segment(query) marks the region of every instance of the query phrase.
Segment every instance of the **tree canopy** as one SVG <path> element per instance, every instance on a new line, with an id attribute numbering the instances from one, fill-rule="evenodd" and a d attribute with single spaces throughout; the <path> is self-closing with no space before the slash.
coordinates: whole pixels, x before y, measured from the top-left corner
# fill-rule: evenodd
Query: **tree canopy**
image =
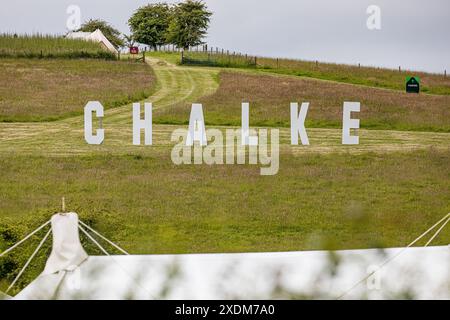
<path id="1" fill-rule="evenodd" d="M 172 6 L 165 3 L 150 4 L 142 7 L 137 10 L 128 21 L 134 40 L 141 43 L 149 45 L 156 49 L 158 46 L 166 44 L 173 44 L 181 48 L 187 48 L 202 44 L 204 36 L 206 35 L 212 13 L 207 10 L 206 4 L 198 0 L 188 0 Z"/>
<path id="2" fill-rule="evenodd" d="M 171 19 L 167 33 L 167 41 L 178 46 L 178 47 L 186 49 L 192 46 L 202 45 L 204 36 L 206 35 L 212 13 L 208 11 L 205 2 L 193 0 L 188 0 L 177 5 L 174 9 L 173 19 Z"/>
<path id="3" fill-rule="evenodd" d="M 164 3 L 158 3 L 156 4 L 149 4 L 138 9 L 131 17 L 128 22 L 133 35 L 134 40 L 143 44 L 146 44 L 154 48 L 160 45 L 166 44 L 166 33 L 172 17 L 172 8 L 168 5 Z"/>
<path id="4" fill-rule="evenodd" d="M 105 21 L 98 19 L 90 19 L 82 24 L 82 26 L 76 31 L 89 32 L 93 32 L 98 29 L 100 29 L 107 39 L 116 47 L 120 47 L 124 45 L 124 41 L 121 37 L 121 33 Z"/>

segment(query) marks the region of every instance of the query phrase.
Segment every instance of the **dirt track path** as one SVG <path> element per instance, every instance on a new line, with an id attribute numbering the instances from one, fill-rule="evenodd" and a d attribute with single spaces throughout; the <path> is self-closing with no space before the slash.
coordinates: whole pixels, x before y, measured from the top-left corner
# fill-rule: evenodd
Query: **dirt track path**
<path id="1" fill-rule="evenodd" d="M 83 153 L 80 149 L 85 149 L 86 145 L 83 136 L 83 116 L 74 117 L 53 122 L 27 123 L 0 123 L 0 151 L 36 154 L 57 154 L 61 155 Z M 173 106 L 179 103 L 193 103 L 203 96 L 214 93 L 218 86 L 216 79 L 219 70 L 208 68 L 184 68 L 156 59 L 148 58 L 147 61 L 153 69 L 157 78 L 157 82 L 154 93 L 142 102 L 153 102 L 153 111 Z M 107 132 L 106 136 L 117 144 L 120 150 L 131 143 L 126 138 L 131 135 L 132 115 L 132 107 L 130 103 L 121 107 L 105 110 L 103 125 Z M 153 133 L 157 135 L 159 129 L 155 128 Z"/>
<path id="2" fill-rule="evenodd" d="M 153 103 L 153 110 L 166 108 L 182 102 L 191 103 L 196 102 L 196 99 L 206 95 L 214 93 L 218 86 L 218 84 L 215 79 L 220 70 L 195 68 L 187 68 L 181 67 L 153 58 L 147 58 L 147 62 L 153 69 L 155 73 L 157 81 L 154 93 L 144 101 Z M 129 104 L 118 108 L 110 109 L 105 111 L 105 123 L 110 124 L 128 124 L 132 122 L 131 105 Z M 78 123 L 82 117 L 75 117 L 61 121 L 67 123 Z"/>

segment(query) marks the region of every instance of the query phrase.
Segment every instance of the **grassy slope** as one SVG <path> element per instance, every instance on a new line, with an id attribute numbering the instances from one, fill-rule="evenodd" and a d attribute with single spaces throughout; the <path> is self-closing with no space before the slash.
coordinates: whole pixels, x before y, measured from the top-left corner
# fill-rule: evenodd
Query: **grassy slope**
<path id="1" fill-rule="evenodd" d="M 218 90 L 212 95 L 202 98 L 199 102 L 204 104 L 205 120 L 208 124 L 223 125 L 240 125 L 241 119 L 241 101 L 250 101 L 250 124 L 257 126 L 286 127 L 290 126 L 290 102 L 310 102 L 306 125 L 309 127 L 340 128 L 342 124 L 342 106 L 344 101 L 361 101 L 361 111 L 358 116 L 361 120 L 361 128 L 450 132 L 450 96 L 426 95 L 412 95 L 391 90 L 379 89 L 311 79 L 268 75 L 257 73 L 231 72 L 225 71 L 220 74 L 220 85 Z M 155 121 L 162 123 L 187 123 L 189 119 L 190 105 L 186 104 L 179 104 L 169 109 L 165 109 L 155 114 Z"/>
<path id="2" fill-rule="evenodd" d="M 150 95 L 155 79 L 149 67 L 141 64 L 126 62 L 95 60 L 62 60 L 58 59 L 40 60 L 18 59 L 0 59 L 0 68 L 2 72 L 0 79 L 0 121 L 44 121 L 60 119 L 65 117 L 82 114 L 84 105 L 91 100 L 99 100 L 105 108 L 116 107 L 136 100 L 140 100 Z"/>
<path id="3" fill-rule="evenodd" d="M 445 95 L 450 95 L 450 77 L 446 77 L 442 74 L 435 74 L 406 70 L 401 71 L 395 70 L 371 67 L 361 67 L 349 65 L 326 63 L 320 63 L 316 66 L 316 62 L 284 59 L 279 59 L 277 68 L 276 59 L 261 58 L 257 60 L 261 68 L 274 72 L 291 75 L 302 76 L 335 81 L 397 90 L 404 91 L 406 78 L 408 76 L 419 76 L 421 83 L 421 91 L 427 93 Z"/>
<path id="4" fill-rule="evenodd" d="M 61 37 L 49 36 L 42 35 L 22 36 L 14 37 L 16 36 L 5 34 L 0 34 L 0 58 L 65 58 L 69 59 L 78 58 L 95 58 L 113 60 L 117 58 L 116 55 L 102 48 L 99 43 L 77 39 L 69 39 Z"/>
<path id="5" fill-rule="evenodd" d="M 304 154 L 300 156 L 281 154 L 280 172 L 274 177 L 260 177 L 258 166 L 174 166 L 169 159 L 170 148 L 157 149 L 151 152 L 116 155 L 103 155 L 68 157 L 40 157 L 4 156 L 0 161 L 4 172 L 0 187 L 2 198 L 1 215 L 32 215 L 47 210 L 48 214 L 60 207 L 60 195 L 66 195 L 69 207 L 84 217 L 95 213 L 100 221 L 104 215 L 112 215 L 117 218 L 104 223 L 101 230 L 133 253 L 164 253 L 299 250 L 322 249 L 329 245 L 341 249 L 405 245 L 450 210 L 450 193 L 448 163 L 450 159 L 449 152 L 428 150 L 411 153 L 394 152 L 387 155 L 373 153 L 361 154 Z M 447 227 L 433 244 L 447 244 L 450 233 Z"/>
<path id="6" fill-rule="evenodd" d="M 365 248 L 377 246 L 404 246 L 450 210 L 450 154 L 448 133 L 369 130 L 359 130 L 361 145 L 352 147 L 340 145 L 340 129 L 308 129 L 311 146 L 289 146 L 289 128 L 281 128 L 280 172 L 275 176 L 259 176 L 259 165 L 174 166 L 169 158 L 173 143 L 168 140 L 172 131 L 179 126 L 154 124 L 153 147 L 132 147 L 131 104 L 120 107 L 106 110 L 103 123 L 106 140 L 102 146 L 88 146 L 83 139 L 83 119 L 79 116 L 48 123 L 0 123 L 0 228 L 6 217 L 13 225 L 28 217 L 37 223 L 60 209 L 60 196 L 65 196 L 68 208 L 78 212 L 85 221 L 94 222 L 97 229 L 132 253 L 162 253 L 219 252 Z M 236 97 L 225 94 L 222 86 L 217 93 L 219 68 L 176 67 L 150 58 L 157 81 L 154 93 L 146 100 L 154 103 L 155 122 L 162 121 L 168 110 L 204 100 L 207 119 L 211 120 L 209 111 L 220 105 L 225 117 L 232 116 L 234 110 L 227 110 L 218 97 L 234 103 Z M 448 244 L 450 232 L 446 227 L 432 244 Z M 40 271 L 45 258 L 43 254 L 42 258 L 26 276 L 24 283 Z M 30 252 L 22 254 L 20 262 L 13 269 L 16 273 Z M 38 243 L 36 239 L 30 242 L 30 250 Z M 28 230 L 18 230 L 19 238 Z M 0 241 L 2 249 L 7 246 Z M 89 253 L 98 253 L 89 248 Z M 250 119 L 256 119 L 253 112 Z"/>
<path id="7" fill-rule="evenodd" d="M 311 102 L 306 123 L 308 127 L 323 128 L 340 128 L 342 120 L 342 105 L 344 101 L 360 101 L 362 106 L 360 116 L 362 128 L 389 130 L 404 130 L 446 132 L 450 132 L 450 108 L 450 95 L 408 94 L 394 90 L 378 88 L 365 85 L 354 85 L 345 81 L 333 81 L 281 74 L 263 69 L 214 68 L 221 71 L 219 89 L 214 94 L 197 101 L 203 103 L 206 122 L 213 125 L 240 125 L 240 110 L 242 101 L 250 102 L 251 106 L 250 124 L 257 126 L 285 127 L 290 125 L 289 102 Z M 155 113 L 155 122 L 167 124 L 187 124 L 191 105 L 184 103 Z M 362 68 L 359 74 L 349 66 L 341 65 L 335 65 L 334 72 L 344 75 L 348 73 L 371 78 L 365 73 L 366 69 Z M 180 53 L 152 52 L 150 55 L 175 63 L 180 63 Z M 423 77 L 438 84 L 447 85 L 446 79 L 425 73 Z M 380 77 L 390 78 L 390 70 L 376 69 Z M 289 60 L 289 63 L 304 63 L 300 61 Z M 397 76 L 393 81 L 400 81 Z"/>
<path id="8" fill-rule="evenodd" d="M 371 67 L 361 67 L 343 64 L 325 63 L 321 63 L 315 64 L 317 62 L 288 59 L 281 59 L 265 58 L 257 57 L 257 70 L 289 75 L 300 76 L 368 86 L 405 91 L 405 85 L 406 77 L 414 75 L 420 77 L 422 92 L 445 95 L 450 95 L 450 77 L 446 77 L 442 74 L 433 74 L 406 70 L 401 72 L 395 70 Z M 208 55 L 203 53 L 189 52 L 184 55 L 191 58 L 199 65 L 214 65 L 220 67 L 234 67 L 255 69 L 254 65 L 248 64 L 255 61 L 251 59 L 244 56 L 232 55 L 228 56 L 219 54 Z"/>
<path id="9" fill-rule="evenodd" d="M 147 52 L 147 55 L 156 59 L 162 60 L 172 64 L 175 65 L 179 65 L 181 61 L 181 53 L 175 52 L 153 51 L 155 52 Z"/>
<path id="10" fill-rule="evenodd" d="M 170 133 L 178 126 L 154 125 L 154 147 L 136 147 L 131 145 L 131 105 L 107 110 L 105 117 L 106 139 L 102 146 L 89 146 L 83 141 L 82 117 L 77 117 L 51 123 L 19 124 L 0 124 L 0 148 L 3 179 L 0 183 L 2 198 L 0 215 L 12 217 L 57 212 L 61 196 L 66 195 L 69 208 L 85 216 L 93 212 L 99 217 L 112 214 L 114 223 L 103 223 L 102 231 L 134 253 L 287 250 L 324 248 L 332 237 L 336 248 L 370 247 L 376 245 L 402 246 L 449 210 L 449 135 L 445 133 L 407 132 L 371 130 L 360 130 L 361 145 L 357 147 L 340 146 L 340 129 L 309 129 L 311 147 L 289 147 L 289 129 L 281 129 L 281 161 L 279 174 L 273 177 L 259 176 L 259 166 L 174 166 L 169 159 L 171 150 Z M 217 86 L 217 69 L 178 67 L 151 60 L 158 81 L 156 92 L 147 100 L 155 102 L 155 115 L 182 102 L 196 102 L 200 97 L 213 94 Z M 448 240 L 447 230 L 434 242 L 442 244 Z"/>

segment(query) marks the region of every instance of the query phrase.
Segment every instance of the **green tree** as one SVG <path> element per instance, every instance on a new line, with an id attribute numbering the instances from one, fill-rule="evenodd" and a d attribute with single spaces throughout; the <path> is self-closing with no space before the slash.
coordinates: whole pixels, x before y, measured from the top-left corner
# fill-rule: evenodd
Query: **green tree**
<path id="1" fill-rule="evenodd" d="M 121 37 L 121 33 L 105 21 L 97 19 L 91 19 L 82 24 L 81 28 L 76 31 L 89 32 L 93 32 L 100 29 L 106 38 L 116 47 L 120 47 L 124 45 L 124 41 Z"/>
<path id="2" fill-rule="evenodd" d="M 133 35 L 125 35 L 124 33 L 124 40 L 125 46 L 129 47 L 133 47 L 135 43 L 135 39 L 134 39 Z"/>
<path id="3" fill-rule="evenodd" d="M 202 40 L 206 35 L 212 13 L 208 11 L 205 2 L 194 0 L 188 0 L 181 3 L 176 6 L 173 11 L 173 18 L 171 19 L 167 33 L 167 41 L 181 48 L 187 49 L 192 46 L 196 46 L 204 43 Z"/>
<path id="4" fill-rule="evenodd" d="M 133 38 L 136 41 L 150 46 L 157 50 L 157 46 L 166 44 L 166 35 L 172 15 L 172 8 L 168 5 L 164 3 L 158 3 L 156 4 L 150 4 L 139 8 L 129 19 L 128 23 L 132 32 Z"/>

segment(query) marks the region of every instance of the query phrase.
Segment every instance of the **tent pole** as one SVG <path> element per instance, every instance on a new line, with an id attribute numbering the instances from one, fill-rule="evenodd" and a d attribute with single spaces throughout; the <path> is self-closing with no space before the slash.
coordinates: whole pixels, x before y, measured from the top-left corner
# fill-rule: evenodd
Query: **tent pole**
<path id="1" fill-rule="evenodd" d="M 89 226 L 80 220 L 79 221 L 80 225 L 81 224 L 88 229 L 101 238 L 107 242 L 115 248 L 120 251 L 126 255 L 129 255 L 129 253 L 111 241 Z"/>
<path id="2" fill-rule="evenodd" d="M 62 213 L 65 213 L 66 212 L 65 205 L 65 198 L 63 195 L 62 200 Z"/>
<path id="3" fill-rule="evenodd" d="M 49 224 L 51 220 L 49 220 L 24 238 L 8 249 L 1 253 L 0 254 L 0 258 L 7 254 L 11 251 L 13 250 L 28 239 L 42 229 L 47 225 Z"/>

